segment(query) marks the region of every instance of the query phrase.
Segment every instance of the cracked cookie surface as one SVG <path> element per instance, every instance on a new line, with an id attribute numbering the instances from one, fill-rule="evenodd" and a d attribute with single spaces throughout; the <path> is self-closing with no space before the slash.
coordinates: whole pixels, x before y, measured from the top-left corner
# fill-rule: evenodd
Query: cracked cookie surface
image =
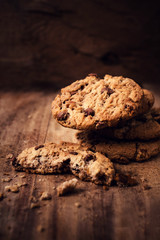
<path id="1" fill-rule="evenodd" d="M 143 99 L 144 93 L 140 86 L 131 79 L 127 78 L 119 77 L 114 77 L 109 75 L 105 75 L 104 79 L 99 79 L 95 74 L 88 76 L 85 79 L 79 80 L 66 87 L 61 90 L 61 94 L 56 97 L 52 103 L 52 113 L 55 119 L 62 125 L 66 127 L 78 129 L 98 129 L 103 128 L 106 126 L 113 126 L 117 125 L 120 121 L 125 120 L 131 119 L 141 111 L 142 111 Z"/>
<path id="2" fill-rule="evenodd" d="M 12 163 L 17 171 L 25 171 L 33 173 L 47 174 L 52 173 L 61 173 L 72 172 L 76 176 L 83 180 L 88 181 L 94 182 L 96 184 L 110 185 L 113 178 L 115 172 L 114 170 L 113 163 L 106 157 L 100 153 L 94 152 L 86 147 L 83 147 L 78 144 L 64 142 L 59 144 L 52 143 L 48 143 L 34 147 L 26 149 L 15 158 Z"/>

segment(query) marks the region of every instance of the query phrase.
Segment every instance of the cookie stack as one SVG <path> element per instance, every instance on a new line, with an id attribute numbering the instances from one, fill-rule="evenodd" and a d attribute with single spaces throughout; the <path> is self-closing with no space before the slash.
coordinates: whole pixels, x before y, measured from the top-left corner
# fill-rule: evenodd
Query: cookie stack
<path id="1" fill-rule="evenodd" d="M 99 79 L 96 74 L 91 74 L 84 79 L 75 82 L 61 90 L 61 95 L 58 95 L 53 102 L 52 107 L 52 112 L 55 119 L 63 126 L 82 130 L 76 135 L 81 144 L 89 146 L 92 150 L 100 152 L 106 155 L 112 161 L 120 163 L 128 163 L 131 161 L 142 161 L 146 160 L 160 152 L 160 109 L 153 109 L 154 97 L 150 91 L 143 89 L 134 81 L 132 79 L 120 77 L 114 77 L 109 75 L 105 75 L 104 79 Z"/>
<path id="2" fill-rule="evenodd" d="M 48 143 L 24 150 L 13 162 L 13 166 L 19 171 L 25 171 L 44 174 L 51 173 L 62 173 L 71 172 L 76 176 L 83 180 L 91 181 L 97 184 L 110 185 L 115 176 L 115 170 L 112 162 L 125 163 L 132 161 L 141 161 L 146 160 L 160 152 L 160 109 L 152 109 L 154 102 L 154 98 L 151 92 L 142 88 L 135 82 L 132 79 L 120 77 L 113 77 L 109 75 L 105 75 L 104 79 L 99 79 L 96 74 L 89 74 L 85 79 L 77 81 L 66 87 L 61 90 L 61 94 L 56 96 L 52 104 L 52 112 L 54 117 L 62 126 L 80 130 L 77 134 L 80 144 L 63 142 L 59 144 L 52 143 Z"/>

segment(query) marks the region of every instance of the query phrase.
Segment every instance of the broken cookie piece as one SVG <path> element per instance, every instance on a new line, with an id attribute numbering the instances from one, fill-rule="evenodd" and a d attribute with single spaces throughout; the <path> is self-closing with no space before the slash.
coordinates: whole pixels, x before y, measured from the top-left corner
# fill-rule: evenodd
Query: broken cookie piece
<path id="1" fill-rule="evenodd" d="M 26 149 L 13 161 L 13 165 L 17 171 L 25 171 L 33 173 L 47 174 L 52 173 L 56 173 L 54 174 L 61 173 L 72 172 L 76 176 L 85 181 L 90 181 L 96 183 L 94 184 L 110 185 L 113 178 L 115 172 L 113 165 L 109 159 L 102 154 L 97 152 L 96 153 L 88 148 L 84 146 L 82 147 L 81 145 L 72 143 L 63 142 L 59 144 L 51 143 L 44 144 L 46 145 L 38 149 L 34 147 Z"/>
<path id="2" fill-rule="evenodd" d="M 33 209 L 41 207 L 40 206 L 40 204 L 38 203 L 31 203 L 30 208 Z"/>
<path id="3" fill-rule="evenodd" d="M 2 178 L 2 182 L 9 182 L 13 179 L 12 178 L 8 178 L 10 177 L 6 178 Z"/>
<path id="4" fill-rule="evenodd" d="M 19 191 L 19 187 L 16 183 L 15 185 L 9 186 L 5 186 L 5 190 L 8 191 L 10 191 L 14 193 L 18 193 Z"/>
<path id="5" fill-rule="evenodd" d="M 71 162 L 70 164 L 72 173 L 78 177 L 82 180 L 94 182 L 96 184 L 106 185 L 110 185 L 114 175 L 114 169 L 113 165 L 109 159 L 102 154 L 98 152 L 94 153 L 90 151 L 92 153 L 87 155 L 83 157 L 79 156 L 72 161 Z"/>
<path id="6" fill-rule="evenodd" d="M 68 181 L 66 181 L 61 184 L 57 187 L 57 194 L 58 196 L 62 196 L 66 194 L 71 193 L 74 191 L 78 181 L 75 177 L 74 179 L 72 179 Z"/>

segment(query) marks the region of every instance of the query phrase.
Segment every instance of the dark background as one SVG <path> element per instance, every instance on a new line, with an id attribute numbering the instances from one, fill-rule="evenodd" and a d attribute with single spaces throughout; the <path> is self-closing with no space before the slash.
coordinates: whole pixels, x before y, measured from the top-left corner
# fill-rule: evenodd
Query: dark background
<path id="1" fill-rule="evenodd" d="M 30 89 L 39 88 L 56 90 L 70 83 L 75 80 L 83 78 L 90 72 L 96 72 L 101 78 L 107 73 L 115 75 L 123 75 L 134 79 L 141 84 L 146 83 L 150 83 L 155 84 L 159 82 L 160 69 L 159 65 L 160 61 L 160 13 L 159 6 L 153 1 L 133 1 L 77 0 L 73 1 L 63 0 L 57 0 L 53 1 L 45 0 L 0 0 L 0 85 L 1 89 L 21 89 L 26 88 Z"/>

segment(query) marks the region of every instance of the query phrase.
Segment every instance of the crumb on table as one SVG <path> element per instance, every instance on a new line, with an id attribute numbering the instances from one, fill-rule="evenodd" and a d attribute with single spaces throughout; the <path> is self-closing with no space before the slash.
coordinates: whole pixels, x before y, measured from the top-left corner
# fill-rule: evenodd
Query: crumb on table
<path id="1" fill-rule="evenodd" d="M 5 190 L 8 191 L 10 191 L 14 193 L 18 193 L 19 191 L 19 186 L 15 184 L 16 185 L 9 186 L 5 186 Z"/>
<path id="2" fill-rule="evenodd" d="M 47 192 L 43 192 L 41 195 L 40 200 L 50 200 L 52 198 L 51 194 Z"/>
<path id="3" fill-rule="evenodd" d="M 78 180 L 75 178 L 72 179 L 68 181 L 66 181 L 61 184 L 57 187 L 57 192 L 58 196 L 62 196 L 68 193 L 69 193 L 73 192 L 77 184 Z"/>

